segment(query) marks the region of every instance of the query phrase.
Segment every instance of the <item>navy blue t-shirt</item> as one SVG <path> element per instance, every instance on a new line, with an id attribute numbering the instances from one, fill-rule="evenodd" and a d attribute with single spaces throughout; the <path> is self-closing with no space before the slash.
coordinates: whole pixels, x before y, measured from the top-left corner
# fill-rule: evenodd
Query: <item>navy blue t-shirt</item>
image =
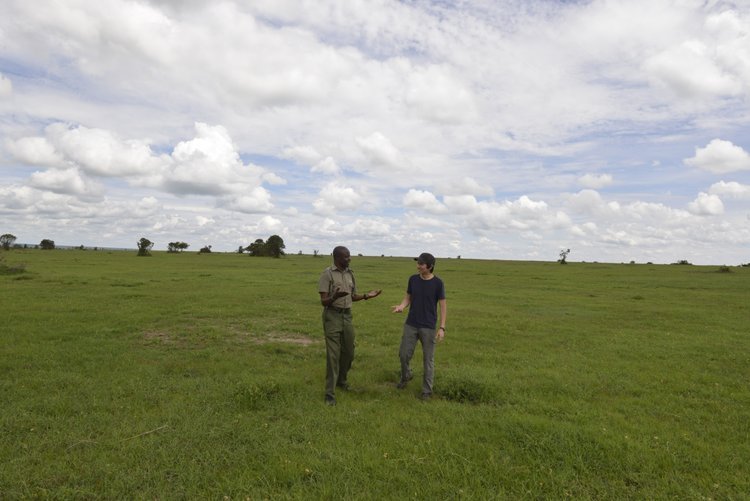
<path id="1" fill-rule="evenodd" d="M 435 329 L 437 320 L 437 305 L 438 301 L 445 298 L 445 292 L 444 285 L 441 279 L 434 275 L 432 279 L 426 280 L 422 279 L 418 273 L 410 277 L 408 283 L 407 292 L 410 296 L 411 301 L 407 318 L 406 323 L 413 327 Z"/>

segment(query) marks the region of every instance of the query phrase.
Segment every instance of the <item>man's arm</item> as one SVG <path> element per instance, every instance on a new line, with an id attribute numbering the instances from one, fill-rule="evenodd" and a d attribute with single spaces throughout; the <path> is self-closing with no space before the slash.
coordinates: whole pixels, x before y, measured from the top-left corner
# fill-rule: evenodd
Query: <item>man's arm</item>
<path id="1" fill-rule="evenodd" d="M 404 297 L 400 304 L 392 307 L 392 313 L 398 313 L 402 312 L 410 305 L 411 301 L 411 299 L 410 294 L 406 293 Z"/>
<path id="2" fill-rule="evenodd" d="M 440 340 L 444 337 L 445 333 L 445 329 L 447 318 L 447 304 L 446 299 L 439 299 L 438 303 L 440 311 L 440 327 L 439 327 L 436 335 L 438 340 Z"/>
<path id="3" fill-rule="evenodd" d="M 357 294 L 353 295 L 352 298 L 353 301 L 367 300 L 378 296 L 383 291 L 380 289 L 376 290 L 372 290 L 364 294 L 359 295 Z"/>
<path id="4" fill-rule="evenodd" d="M 319 292 L 322 306 L 327 307 L 331 305 L 335 300 L 341 297 L 348 295 L 348 292 L 342 291 L 337 288 L 333 295 L 329 296 L 328 292 Z"/>

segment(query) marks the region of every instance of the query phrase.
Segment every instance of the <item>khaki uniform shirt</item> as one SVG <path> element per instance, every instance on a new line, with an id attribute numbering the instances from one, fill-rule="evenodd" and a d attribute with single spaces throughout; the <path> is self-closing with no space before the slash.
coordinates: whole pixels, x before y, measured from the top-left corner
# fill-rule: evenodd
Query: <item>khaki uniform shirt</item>
<path id="1" fill-rule="evenodd" d="M 331 296 L 337 288 L 350 294 L 339 298 L 330 305 L 337 308 L 350 308 L 352 305 L 352 297 L 356 292 L 356 288 L 353 271 L 348 268 L 343 271 L 340 270 L 334 265 L 325 269 L 319 278 L 318 292 L 326 292 Z"/>

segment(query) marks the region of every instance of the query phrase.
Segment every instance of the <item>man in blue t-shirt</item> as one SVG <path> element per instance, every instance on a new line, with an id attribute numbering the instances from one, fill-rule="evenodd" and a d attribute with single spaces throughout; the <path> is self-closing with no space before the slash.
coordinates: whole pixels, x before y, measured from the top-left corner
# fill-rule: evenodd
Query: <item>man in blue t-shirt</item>
<path id="1" fill-rule="evenodd" d="M 409 312 L 403 328 L 403 333 L 399 353 L 401 368 L 401 378 L 396 388 L 403 389 L 413 377 L 410 366 L 410 362 L 415 350 L 418 340 L 422 345 L 424 365 L 424 371 L 421 398 L 426 400 L 432 396 L 434 373 L 434 354 L 436 342 L 442 340 L 445 334 L 445 329 L 447 309 L 444 285 L 441 279 L 434 275 L 435 257 L 429 253 L 423 253 L 416 259 L 418 274 L 412 275 L 409 279 L 406 293 L 401 303 L 392 308 L 393 313 L 403 312 L 405 308 L 409 307 Z M 436 331 L 438 320 L 437 308 L 438 304 L 440 308 L 439 322 L 441 327 Z"/>

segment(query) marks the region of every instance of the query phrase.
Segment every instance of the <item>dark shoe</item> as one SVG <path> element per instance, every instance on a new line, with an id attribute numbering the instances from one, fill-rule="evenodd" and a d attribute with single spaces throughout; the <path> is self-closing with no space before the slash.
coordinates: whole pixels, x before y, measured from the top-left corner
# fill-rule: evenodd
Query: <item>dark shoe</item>
<path id="1" fill-rule="evenodd" d="M 336 400 L 335 398 L 330 396 L 326 396 L 325 399 L 325 401 L 326 405 L 331 406 L 335 406 L 336 404 Z"/>
<path id="2" fill-rule="evenodd" d="M 349 391 L 351 388 L 348 382 L 343 382 L 341 383 L 337 383 L 337 387 L 345 391 Z"/>
<path id="3" fill-rule="evenodd" d="M 403 389 L 407 386 L 408 382 L 412 380 L 414 376 L 410 374 L 406 379 L 401 379 L 399 383 L 396 385 L 397 389 Z"/>
<path id="4" fill-rule="evenodd" d="M 430 400 L 432 395 L 431 393 L 423 393 L 420 395 L 420 399 L 424 401 Z"/>

